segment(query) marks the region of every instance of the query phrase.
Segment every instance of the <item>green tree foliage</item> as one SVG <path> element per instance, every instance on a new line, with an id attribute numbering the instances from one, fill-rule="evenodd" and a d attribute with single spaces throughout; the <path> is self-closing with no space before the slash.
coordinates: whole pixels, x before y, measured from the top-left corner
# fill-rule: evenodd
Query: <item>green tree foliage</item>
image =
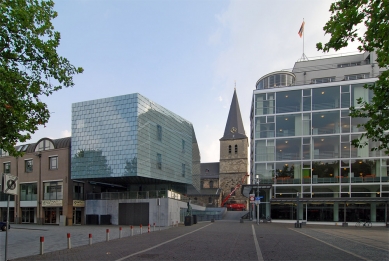
<path id="1" fill-rule="evenodd" d="M 349 42 L 359 41 L 360 45 L 358 47 L 359 51 L 376 52 L 376 61 L 379 67 L 388 69 L 389 61 L 389 0 L 341 0 L 332 3 L 330 9 L 331 15 L 330 19 L 323 28 L 326 34 L 330 34 L 332 38 L 323 46 L 322 42 L 317 44 L 317 49 L 327 52 L 331 49 L 338 50 L 347 46 Z M 351 117 L 361 117 L 370 119 L 364 124 L 361 125 L 367 130 L 359 139 L 353 140 L 352 145 L 359 147 L 363 147 L 367 145 L 367 138 L 382 144 L 371 150 L 384 150 L 386 154 L 389 154 L 389 122 L 389 71 L 385 70 L 379 77 L 379 80 L 374 84 L 365 86 L 365 88 L 372 90 L 374 95 L 371 101 L 358 100 L 358 108 L 351 107 Z M 359 29 L 365 29 L 362 34 Z"/>
<path id="2" fill-rule="evenodd" d="M 57 12 L 53 11 L 54 1 L 32 0 L 0 0 L 0 105 L 0 149 L 7 151 L 10 155 L 17 156 L 22 155 L 13 148 L 17 142 L 24 142 L 31 138 L 30 134 L 35 132 L 39 125 L 43 125 L 49 121 L 50 113 L 46 104 L 41 101 L 39 97 L 43 95 L 48 96 L 61 88 L 73 86 L 73 75 L 82 73 L 83 69 L 74 67 L 67 59 L 58 55 L 56 50 L 60 42 L 60 33 L 54 30 L 51 20 L 57 17 Z"/>

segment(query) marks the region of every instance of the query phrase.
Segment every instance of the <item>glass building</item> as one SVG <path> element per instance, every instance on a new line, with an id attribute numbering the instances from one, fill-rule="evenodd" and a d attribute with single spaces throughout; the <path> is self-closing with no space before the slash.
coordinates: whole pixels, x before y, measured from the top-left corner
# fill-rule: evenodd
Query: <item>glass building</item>
<path id="1" fill-rule="evenodd" d="M 387 208 L 389 192 L 389 157 L 382 151 L 370 150 L 378 145 L 370 140 L 366 140 L 368 145 L 360 149 L 351 145 L 351 141 L 358 138 L 365 130 L 359 125 L 366 122 L 367 118 L 350 118 L 349 113 L 350 106 L 358 107 L 357 99 L 361 98 L 365 101 L 370 101 L 374 93 L 364 88 L 364 84 L 371 84 L 376 81 L 381 69 L 375 64 L 374 53 L 364 53 L 362 54 L 298 62 L 291 71 L 280 71 L 269 74 L 259 79 L 253 94 L 251 112 L 251 163 L 250 167 L 252 184 L 256 183 L 255 176 L 259 175 L 260 182 L 259 187 L 268 187 L 268 189 L 261 189 L 260 193 L 269 204 L 262 204 L 261 212 L 273 219 L 286 220 L 296 220 L 297 216 L 305 221 L 344 222 L 353 222 L 362 219 L 383 223 L 387 218 Z M 297 197 L 299 197 L 299 207 L 297 207 Z"/>
<path id="2" fill-rule="evenodd" d="M 72 104 L 72 123 L 71 174 L 73 180 L 82 180 L 86 179 L 102 186 L 107 191 L 130 190 L 134 191 L 151 190 L 172 190 L 185 193 L 187 185 L 192 185 L 196 188 L 200 188 L 199 171 L 192 171 L 199 168 L 200 157 L 194 130 L 192 124 L 185 119 L 139 94 L 138 93 L 83 102 Z"/>

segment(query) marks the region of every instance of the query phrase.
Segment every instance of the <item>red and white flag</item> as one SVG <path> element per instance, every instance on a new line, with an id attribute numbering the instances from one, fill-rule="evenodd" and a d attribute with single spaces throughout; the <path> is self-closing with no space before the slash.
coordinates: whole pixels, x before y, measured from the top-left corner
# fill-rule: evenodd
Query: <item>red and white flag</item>
<path id="1" fill-rule="evenodd" d="M 298 32 L 298 34 L 300 37 L 300 39 L 303 35 L 305 22 L 303 21 L 301 26 Z"/>

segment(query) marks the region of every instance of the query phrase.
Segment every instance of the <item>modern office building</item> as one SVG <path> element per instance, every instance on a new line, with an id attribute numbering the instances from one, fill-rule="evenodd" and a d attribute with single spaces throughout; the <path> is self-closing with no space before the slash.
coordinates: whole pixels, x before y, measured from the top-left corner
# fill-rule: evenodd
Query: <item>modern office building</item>
<path id="1" fill-rule="evenodd" d="M 151 222 L 151 213 L 157 208 L 156 201 L 146 201 L 151 198 L 179 198 L 187 192 L 187 187 L 192 186 L 198 190 L 200 186 L 200 155 L 192 123 L 139 94 L 138 93 L 83 102 L 72 104 L 72 123 L 71 176 L 73 180 L 88 182 L 93 186 L 93 192 L 96 193 L 87 204 L 87 215 L 111 215 L 113 224 L 126 224 L 132 208 L 138 207 L 132 199 L 145 199 L 145 205 L 141 211 L 144 218 L 144 224 Z M 111 198 L 127 200 L 112 203 L 115 210 L 107 212 L 106 208 L 99 207 L 102 201 L 95 202 L 91 200 L 113 199 Z M 173 220 L 169 216 L 164 221 Z M 166 209 L 165 214 L 173 211 Z M 88 208 L 89 203 L 95 206 Z M 109 192 L 121 192 L 115 194 Z"/>
<path id="2" fill-rule="evenodd" d="M 84 224 L 85 190 L 89 185 L 82 182 L 72 181 L 70 178 L 70 157 L 71 137 L 58 139 L 41 138 L 37 143 L 27 144 L 17 146 L 17 150 L 26 153 L 21 157 L 11 157 L 5 151 L 0 151 L 0 162 L 2 169 L 2 173 L 9 174 L 17 176 L 19 185 L 18 194 L 10 196 L 10 222 L 19 223 L 52 224 Z M 0 220 L 5 221 L 7 214 L 7 195 L 0 192 Z"/>
<path id="3" fill-rule="evenodd" d="M 358 97 L 368 102 L 372 97 L 372 91 L 365 89 L 363 85 L 374 83 L 382 70 L 375 62 L 375 53 L 365 53 L 296 62 L 292 70 L 275 71 L 260 78 L 253 93 L 251 112 L 251 145 L 250 170 L 252 187 L 251 192 L 255 191 L 256 183 L 265 202 L 271 202 L 260 206 L 262 215 L 281 220 L 296 220 L 297 214 L 299 218 L 307 221 L 340 222 L 353 222 L 359 219 L 367 219 L 373 222 L 384 222 L 387 217 L 387 210 L 389 191 L 388 177 L 389 173 L 389 157 L 382 151 L 370 150 L 378 144 L 368 139 L 368 147 L 356 148 L 351 145 L 351 141 L 359 137 L 365 130 L 360 125 L 368 120 L 364 118 L 350 118 L 349 113 L 350 106 L 358 107 Z M 299 209 L 297 209 L 297 195 L 299 199 Z"/>

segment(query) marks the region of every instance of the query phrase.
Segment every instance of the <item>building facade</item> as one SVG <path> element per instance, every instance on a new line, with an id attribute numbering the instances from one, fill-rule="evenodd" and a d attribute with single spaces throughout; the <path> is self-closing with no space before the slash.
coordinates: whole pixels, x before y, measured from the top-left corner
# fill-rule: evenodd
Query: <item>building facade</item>
<path id="1" fill-rule="evenodd" d="M 389 171 L 389 157 L 381 151 L 370 150 L 378 144 L 368 139 L 368 147 L 356 148 L 351 145 L 351 141 L 358 138 L 365 130 L 360 125 L 368 120 L 364 118 L 353 118 L 349 116 L 350 106 L 358 107 L 358 97 L 368 102 L 374 94 L 363 86 L 375 82 L 381 70 L 376 66 L 374 53 L 363 53 L 361 54 L 297 62 L 292 71 L 279 71 L 265 75 L 258 80 L 253 94 L 251 112 L 251 148 L 250 169 L 252 185 L 256 183 L 255 176 L 259 175 L 258 187 L 267 188 L 259 192 L 269 204 L 262 204 L 260 208 L 263 215 L 280 220 L 295 220 L 298 214 L 300 219 L 311 221 L 340 222 L 353 222 L 363 218 L 375 222 L 382 222 L 386 221 L 389 187 L 388 179 Z M 301 204 L 297 207 L 297 196 Z"/>
<path id="2" fill-rule="evenodd" d="M 72 162 L 71 167 L 72 179 L 81 180 L 87 180 L 92 182 L 103 191 L 165 191 L 165 197 L 168 190 L 186 194 L 186 185 L 200 186 L 199 173 L 200 156 L 192 124 L 183 118 L 139 94 L 130 94 L 120 96 L 76 103 L 72 104 L 72 148 L 71 152 Z"/>
<path id="3" fill-rule="evenodd" d="M 0 162 L 3 173 L 13 175 L 18 177 L 19 190 L 17 196 L 11 196 L 10 205 L 10 222 L 19 223 L 52 224 L 80 224 L 84 223 L 85 191 L 87 187 L 83 182 L 72 181 L 70 178 L 70 158 L 71 138 L 54 139 L 44 138 L 35 143 L 17 146 L 17 151 L 24 151 L 23 157 L 12 157 L 2 150 L 0 157 Z M 7 194 L 0 193 L 1 198 L 0 205 L 0 219 L 4 221 L 6 218 Z"/>

